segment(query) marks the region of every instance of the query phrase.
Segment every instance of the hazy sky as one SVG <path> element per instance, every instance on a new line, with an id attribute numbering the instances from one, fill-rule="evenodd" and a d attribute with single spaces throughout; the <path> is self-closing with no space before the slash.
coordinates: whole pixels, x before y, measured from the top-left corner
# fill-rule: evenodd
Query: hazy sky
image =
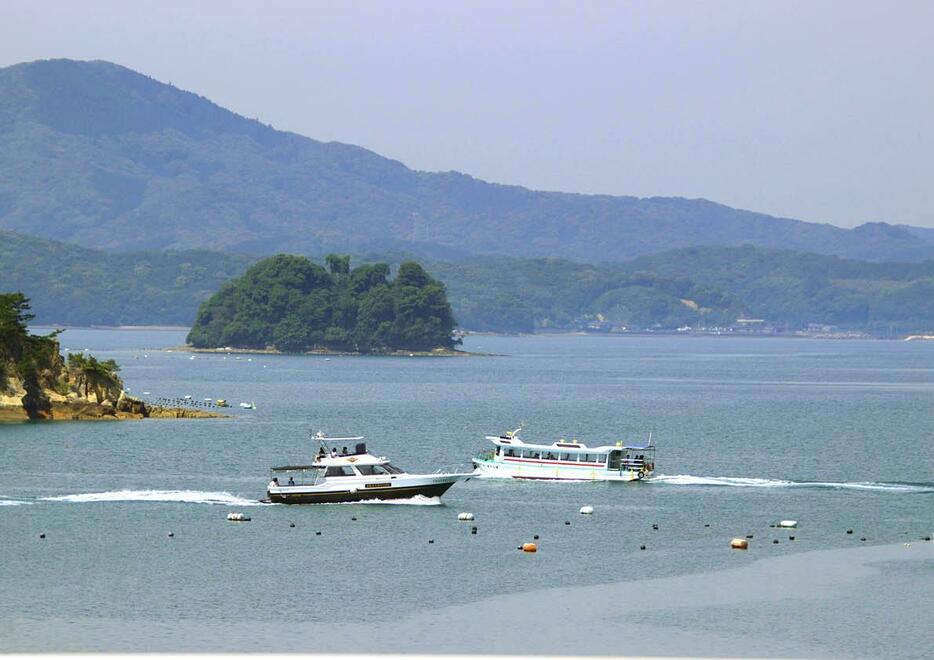
<path id="1" fill-rule="evenodd" d="M 107 59 L 201 94 L 237 112 L 318 139 L 359 144 L 421 170 L 459 170 L 484 179 L 541 189 L 645 196 L 666 195 L 707 198 L 738 207 L 847 226 L 875 220 L 934 226 L 934 2 L 580 2 L 236 2 L 105 1 L 55 2 L 0 0 L 0 66 L 40 58 Z"/>

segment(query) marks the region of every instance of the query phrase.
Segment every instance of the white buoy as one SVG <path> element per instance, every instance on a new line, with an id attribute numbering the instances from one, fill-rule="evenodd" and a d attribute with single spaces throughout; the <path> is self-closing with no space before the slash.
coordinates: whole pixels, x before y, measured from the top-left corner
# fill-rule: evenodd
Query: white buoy
<path id="1" fill-rule="evenodd" d="M 473 521 L 475 518 L 474 514 L 469 512 L 463 512 L 458 514 L 458 521 Z"/>
<path id="2" fill-rule="evenodd" d="M 580 514 L 589 515 L 594 513 L 594 507 L 589 505 L 580 508 Z"/>
<path id="3" fill-rule="evenodd" d="M 778 527 L 785 528 L 797 528 L 797 521 L 793 520 L 783 520 L 778 523 Z"/>
<path id="4" fill-rule="evenodd" d="M 227 514 L 227 521 L 241 522 L 250 521 L 251 518 L 240 512 L 232 512 Z"/>
<path id="5" fill-rule="evenodd" d="M 737 549 L 744 550 L 748 549 L 748 542 L 746 539 L 738 538 L 734 538 L 731 540 L 730 547 L 733 549 Z"/>

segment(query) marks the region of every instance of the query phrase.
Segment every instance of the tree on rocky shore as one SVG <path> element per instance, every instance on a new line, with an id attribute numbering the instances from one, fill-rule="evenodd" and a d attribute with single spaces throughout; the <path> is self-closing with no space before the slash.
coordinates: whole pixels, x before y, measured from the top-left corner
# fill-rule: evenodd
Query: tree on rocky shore
<path id="1" fill-rule="evenodd" d="M 80 398 L 89 399 L 89 394 L 94 393 L 98 403 L 108 399 L 116 403 L 124 384 L 117 374 L 119 367 L 114 360 L 99 360 L 90 355 L 70 354 L 66 365 L 61 356 L 57 331 L 44 336 L 31 335 L 27 326 L 33 317 L 30 311 L 29 299 L 19 292 L 11 293 L 0 293 L 0 394 L 17 397 L 29 418 L 51 417 L 52 399 Z"/>
<path id="2" fill-rule="evenodd" d="M 123 387 L 121 380 L 117 374 L 119 367 L 114 360 L 99 361 L 93 356 L 85 356 L 79 353 L 70 353 L 68 357 L 69 380 L 73 381 L 79 391 L 83 388 L 84 398 L 89 398 L 89 393 L 93 391 L 99 403 L 105 400 L 116 402 Z"/>

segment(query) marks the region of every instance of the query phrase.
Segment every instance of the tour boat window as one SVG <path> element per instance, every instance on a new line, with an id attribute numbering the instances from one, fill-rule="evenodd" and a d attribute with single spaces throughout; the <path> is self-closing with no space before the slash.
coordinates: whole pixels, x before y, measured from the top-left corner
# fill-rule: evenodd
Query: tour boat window
<path id="1" fill-rule="evenodd" d="M 593 462 L 594 460 L 593 456 L 589 454 L 581 454 L 580 457 L 580 461 L 583 462 Z"/>
<path id="2" fill-rule="evenodd" d="M 539 459 L 541 454 L 537 451 L 530 451 L 529 456 L 530 458 L 535 459 Z"/>
<path id="3" fill-rule="evenodd" d="M 512 448 L 508 448 L 510 449 L 507 449 L 504 455 L 509 457 L 513 457 L 515 456 L 515 452 Z"/>
<path id="4" fill-rule="evenodd" d="M 560 455 L 560 460 L 565 461 L 572 461 L 576 462 L 576 455 L 574 454 L 568 453 L 564 453 Z"/>
<path id="5" fill-rule="evenodd" d="M 325 476 L 328 477 L 356 476 L 352 468 L 348 466 L 328 466 Z"/>
<path id="6" fill-rule="evenodd" d="M 401 469 L 388 463 L 379 466 L 385 469 L 388 473 L 395 474 L 403 474 L 404 470 Z"/>

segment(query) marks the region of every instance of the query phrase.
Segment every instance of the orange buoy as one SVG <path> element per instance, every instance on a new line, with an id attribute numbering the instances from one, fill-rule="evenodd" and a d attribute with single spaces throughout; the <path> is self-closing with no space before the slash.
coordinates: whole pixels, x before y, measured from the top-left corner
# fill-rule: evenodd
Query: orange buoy
<path id="1" fill-rule="evenodd" d="M 529 553 L 533 553 L 537 552 L 537 545 L 534 543 L 525 543 L 521 546 L 523 551 Z"/>

